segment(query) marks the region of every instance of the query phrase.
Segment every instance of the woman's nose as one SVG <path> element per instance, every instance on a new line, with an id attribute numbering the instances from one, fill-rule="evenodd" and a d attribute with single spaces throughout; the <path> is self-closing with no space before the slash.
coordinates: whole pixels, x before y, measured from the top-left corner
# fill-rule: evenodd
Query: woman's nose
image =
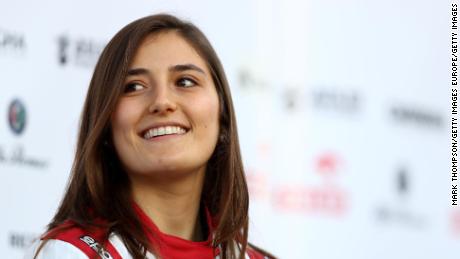
<path id="1" fill-rule="evenodd" d="M 153 99 L 149 107 L 149 112 L 152 113 L 157 114 L 161 114 L 175 111 L 177 109 L 177 105 L 173 95 L 175 95 L 170 91 L 172 91 L 169 86 L 165 85 L 161 86 L 159 86 L 155 89 Z"/>

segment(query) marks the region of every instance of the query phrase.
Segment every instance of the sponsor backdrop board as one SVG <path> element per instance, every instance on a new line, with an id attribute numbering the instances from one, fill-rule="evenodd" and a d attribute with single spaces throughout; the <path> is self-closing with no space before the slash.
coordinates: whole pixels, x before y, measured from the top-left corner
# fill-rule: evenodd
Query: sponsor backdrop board
<path id="1" fill-rule="evenodd" d="M 251 194 L 251 225 L 250 240 L 282 258 L 372 258 L 376 259 L 399 258 L 460 258 L 460 208 L 451 205 L 450 152 L 450 86 L 451 2 L 420 0 L 361 1 L 357 0 L 260 1 L 106 1 L 61 1 L 53 0 L 31 1 L 16 0 L 0 2 L 0 252 L 2 258 L 20 258 L 30 241 L 42 232 L 56 210 L 66 184 L 75 147 L 78 120 L 93 67 L 103 47 L 117 30 L 134 19 L 153 13 L 168 12 L 193 21 L 203 30 L 215 47 L 223 63 L 231 85 L 237 114 L 241 145 Z"/>

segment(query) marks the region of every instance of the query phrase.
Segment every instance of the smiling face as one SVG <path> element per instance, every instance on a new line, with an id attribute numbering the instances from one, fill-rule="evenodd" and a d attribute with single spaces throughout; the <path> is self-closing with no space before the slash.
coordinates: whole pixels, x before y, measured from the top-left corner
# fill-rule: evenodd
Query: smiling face
<path id="1" fill-rule="evenodd" d="M 216 145 L 219 131 L 219 98 L 210 73 L 205 61 L 200 57 L 193 47 L 174 31 L 169 31 L 147 36 L 142 42 L 129 68 L 124 88 L 124 93 L 119 99 L 111 120 L 113 142 L 120 161 L 128 175 L 135 174 L 158 177 L 178 176 L 183 173 L 198 171 L 204 172 L 207 162 L 211 156 Z"/>

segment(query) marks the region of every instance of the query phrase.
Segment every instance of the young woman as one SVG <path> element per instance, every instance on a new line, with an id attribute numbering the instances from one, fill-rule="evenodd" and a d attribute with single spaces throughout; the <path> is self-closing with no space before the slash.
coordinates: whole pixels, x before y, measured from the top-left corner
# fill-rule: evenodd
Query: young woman
<path id="1" fill-rule="evenodd" d="M 202 32 L 192 24 L 164 14 L 145 17 L 133 22 L 116 34 L 103 51 L 93 74 L 83 111 L 76 153 L 69 185 L 61 204 L 47 231 L 31 251 L 34 258 L 265 258 L 274 257 L 248 243 L 248 191 L 241 159 L 234 111 L 229 88 L 222 66 L 212 47 Z"/>

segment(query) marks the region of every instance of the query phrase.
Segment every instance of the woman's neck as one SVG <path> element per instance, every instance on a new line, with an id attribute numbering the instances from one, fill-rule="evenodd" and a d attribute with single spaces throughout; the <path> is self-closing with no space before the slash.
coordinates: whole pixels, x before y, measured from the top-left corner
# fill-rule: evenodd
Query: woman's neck
<path id="1" fill-rule="evenodd" d="M 187 174 L 183 177 L 171 179 L 159 179 L 146 176 L 130 175 L 131 180 L 133 197 L 135 201 L 145 213 L 155 224 L 159 228 L 161 232 L 188 240 L 199 241 L 203 241 L 205 233 L 202 233 L 202 229 L 199 210 L 200 210 L 200 201 L 204 178 L 204 169 L 193 173 Z"/>

